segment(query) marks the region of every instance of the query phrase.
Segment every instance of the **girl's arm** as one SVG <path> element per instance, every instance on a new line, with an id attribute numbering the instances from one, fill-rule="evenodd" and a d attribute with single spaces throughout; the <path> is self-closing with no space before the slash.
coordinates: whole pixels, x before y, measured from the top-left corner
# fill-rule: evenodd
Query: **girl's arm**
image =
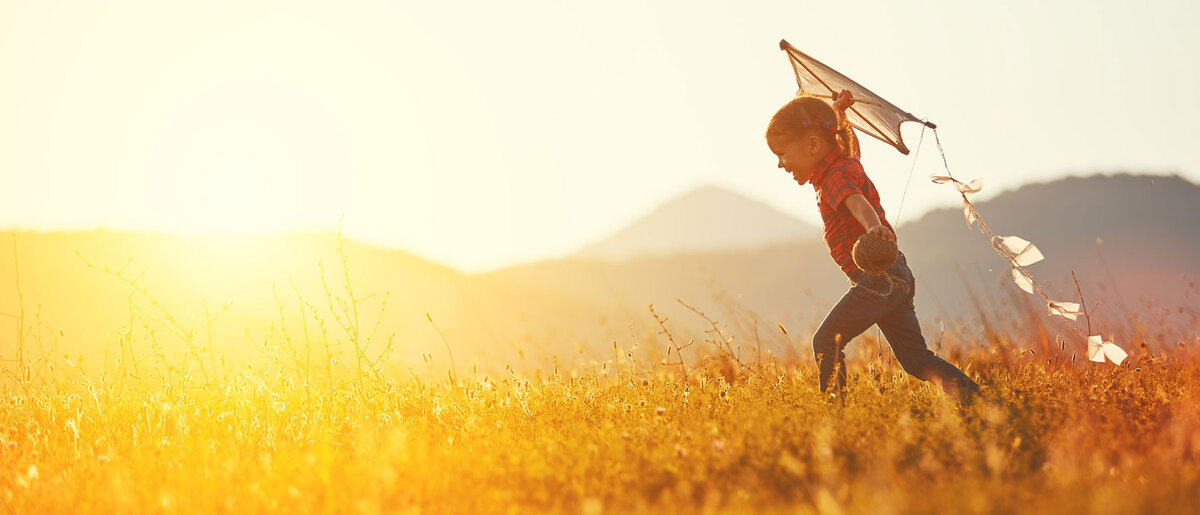
<path id="1" fill-rule="evenodd" d="M 840 116 L 845 120 L 845 112 L 855 101 L 850 90 L 843 90 L 834 98 L 833 107 L 838 111 Z M 861 148 L 855 131 L 851 129 L 848 131 L 853 155 L 847 156 L 857 160 L 861 158 Z"/>
<path id="2" fill-rule="evenodd" d="M 896 242 L 896 236 L 887 226 L 882 223 L 874 209 L 862 194 L 856 193 L 845 198 L 844 203 L 857 221 L 870 233 L 874 234 L 887 241 Z"/>

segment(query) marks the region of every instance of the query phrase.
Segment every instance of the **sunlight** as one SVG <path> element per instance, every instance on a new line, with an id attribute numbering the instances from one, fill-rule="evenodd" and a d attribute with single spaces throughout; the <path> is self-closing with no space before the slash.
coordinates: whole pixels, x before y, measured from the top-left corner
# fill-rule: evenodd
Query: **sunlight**
<path id="1" fill-rule="evenodd" d="M 211 232 L 276 233 L 292 228 L 291 220 L 303 209 L 306 186 L 302 177 L 297 177 L 295 171 L 305 169 L 296 150 L 272 124 L 260 121 L 219 119 L 204 121 L 174 147 L 172 154 L 163 159 L 167 165 L 147 195 L 158 200 L 157 212 L 162 216 L 156 223 L 168 230 L 189 233 Z"/>
<path id="2" fill-rule="evenodd" d="M 267 181 L 262 167 L 251 158 L 235 155 L 215 158 L 201 179 L 203 187 L 194 193 L 195 210 L 180 217 L 180 228 L 185 231 L 224 230 L 233 230 L 241 232 L 268 232 L 278 229 L 278 220 L 273 219 L 278 210 L 267 201 L 270 197 Z"/>

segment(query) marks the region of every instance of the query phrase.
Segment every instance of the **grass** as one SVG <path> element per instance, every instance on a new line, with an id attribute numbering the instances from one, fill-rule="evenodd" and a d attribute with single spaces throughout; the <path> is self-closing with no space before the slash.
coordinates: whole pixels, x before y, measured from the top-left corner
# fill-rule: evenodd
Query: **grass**
<path id="1" fill-rule="evenodd" d="M 347 389 L 316 396 L 296 383 L 264 372 L 238 373 L 227 382 L 189 389 L 99 386 L 94 395 L 48 387 L 6 392 L 0 404 L 0 500 L 12 513 L 285 510 L 299 512 L 486 511 L 676 511 L 681 510 L 967 512 L 1067 510 L 1106 513 L 1179 511 L 1200 501 L 1200 386 L 1194 361 L 1163 360 L 1120 367 L 1079 363 L 1051 363 L 1032 357 L 999 363 L 967 356 L 986 392 L 974 405 L 958 406 L 931 386 L 882 365 L 854 371 L 845 407 L 831 404 L 816 391 L 811 365 L 768 367 L 769 381 L 746 375 L 731 382 L 714 370 L 697 370 L 687 382 L 674 374 L 524 378 L 514 375 L 498 380 L 378 383 L 362 398 Z"/>
<path id="2" fill-rule="evenodd" d="M 278 330 L 261 339 L 262 360 L 244 367 L 227 366 L 216 357 L 203 332 L 182 327 L 166 312 L 143 311 L 160 333 L 148 349 L 134 349 L 129 336 L 106 362 L 94 364 L 36 352 L 22 329 L 19 359 L 5 361 L 6 380 L 0 393 L 0 506 L 9 513 L 152 512 L 709 512 L 1087 512 L 1092 513 L 1181 512 L 1200 503 L 1200 360 L 1187 343 L 1141 342 L 1122 366 L 1087 362 L 1077 342 L 1057 341 L 1039 312 L 1004 320 L 1005 339 L 970 340 L 966 328 L 950 331 L 970 346 L 938 351 L 973 375 L 985 389 L 974 403 L 959 406 L 933 385 L 907 377 L 869 334 L 851 344 L 850 383 L 845 404 L 833 403 L 816 390 L 815 368 L 806 349 L 796 348 L 802 359 L 743 359 L 720 324 L 698 311 L 702 338 L 680 346 L 671 331 L 682 324 L 650 313 L 672 350 L 613 346 L 612 360 L 530 373 L 510 368 L 497 375 L 455 372 L 409 376 L 385 367 L 393 338 L 377 335 L 359 309 L 369 299 L 326 285 L 324 303 L 304 302 L 302 321 L 281 316 Z M 126 279 L 144 306 L 156 306 L 150 293 Z M 791 335 L 794 346 L 805 346 L 808 338 Z M 349 285 L 349 264 L 342 259 L 343 278 Z"/>

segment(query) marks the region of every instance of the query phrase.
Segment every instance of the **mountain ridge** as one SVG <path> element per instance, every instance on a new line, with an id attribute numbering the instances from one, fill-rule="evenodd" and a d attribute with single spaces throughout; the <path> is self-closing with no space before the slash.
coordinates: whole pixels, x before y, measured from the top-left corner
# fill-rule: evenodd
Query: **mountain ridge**
<path id="1" fill-rule="evenodd" d="M 776 322 L 791 329 L 791 334 L 762 332 L 764 347 L 802 353 L 807 336 L 849 285 L 819 238 L 807 238 L 760 247 L 645 256 L 622 261 L 569 258 L 528 263 L 486 273 L 466 274 L 406 252 L 348 240 L 341 243 L 368 328 L 376 312 L 385 314 L 379 335 L 396 334 L 396 367 L 419 367 L 430 353 L 442 360 L 447 343 L 460 355 L 479 357 L 481 366 L 502 370 L 507 363 L 548 364 L 556 358 L 603 359 L 614 341 L 625 347 L 631 339 L 648 347 L 661 344 L 660 330 L 645 306 L 670 319 L 676 338 L 704 338 L 703 323 L 675 301 L 681 300 L 728 324 L 744 341 Z M 338 303 L 325 297 L 346 294 L 337 234 L 318 232 L 284 236 L 184 236 L 91 230 L 83 233 L 14 233 L 16 245 L 0 247 L 0 262 L 18 263 L 22 295 L 0 295 L 0 320 L 0 344 L 17 334 L 18 313 L 36 314 L 40 332 L 66 334 L 53 340 L 55 352 L 88 352 L 99 358 L 132 328 L 141 346 L 161 314 L 135 288 L 87 265 L 122 270 L 187 328 L 215 328 L 231 356 L 255 352 L 246 337 L 258 345 L 286 323 L 296 338 L 305 333 L 295 325 L 322 313 L 336 334 Z M 1118 324 L 1140 320 L 1133 313 L 1179 309 L 1158 319 L 1195 325 L 1200 269 L 1200 236 L 1194 228 L 1200 187 L 1178 177 L 1121 175 L 1072 178 L 1024 186 L 976 204 L 982 216 L 997 234 L 1020 236 L 1037 244 L 1047 258 L 1028 269 L 1055 300 L 1076 301 L 1073 271 L 1091 310 L 1097 331 L 1113 332 Z M 966 319 L 966 327 L 999 327 L 1003 311 L 1017 308 L 1045 314 L 1045 302 L 1016 290 L 1006 265 L 983 236 L 968 228 L 960 209 L 936 209 L 899 228 L 899 240 L 917 279 L 917 308 L 924 324 Z M 1168 339 L 1170 326 L 1141 331 L 1139 338 Z M 0 267 L 0 282 L 14 285 L 16 266 Z M 207 324 L 210 307 L 220 322 Z M 232 303 L 232 310 L 221 316 L 220 307 Z M 386 314 L 379 301 L 388 298 Z"/>
<path id="2" fill-rule="evenodd" d="M 1085 298 L 1099 305 L 1097 313 L 1111 320 L 1129 319 L 1124 315 L 1141 305 L 1156 301 L 1166 305 L 1182 302 L 1189 295 L 1186 284 L 1200 276 L 1200 236 L 1191 224 L 1200 201 L 1200 187 L 1177 176 L 1116 174 L 1075 177 L 1023 186 L 975 204 L 981 216 L 997 234 L 1021 236 L 1040 247 L 1047 259 L 1028 268 L 1056 301 L 1076 298 L 1071 272 L 1077 272 Z M 807 325 L 818 321 L 849 285 L 820 240 L 799 240 L 759 249 L 687 254 L 673 257 L 647 257 L 614 264 L 567 259 L 501 269 L 494 275 L 518 283 L 571 290 L 577 295 L 637 305 L 672 303 L 677 299 L 703 300 L 720 296 L 735 299 L 742 309 L 779 320 L 802 318 Z M 961 208 L 936 209 L 899 228 L 899 240 L 918 279 L 918 311 L 924 318 L 984 317 L 970 300 L 973 295 L 1007 302 L 1015 290 L 1007 265 L 977 228 L 968 230 Z M 1037 309 L 1034 297 L 1026 298 Z"/>
<path id="3" fill-rule="evenodd" d="M 814 237 L 819 234 L 817 228 L 764 203 L 728 189 L 713 185 L 693 189 L 660 204 L 647 213 L 609 235 L 572 253 L 568 258 L 621 261 L 643 257 L 741 249 L 754 249 L 794 240 Z"/>

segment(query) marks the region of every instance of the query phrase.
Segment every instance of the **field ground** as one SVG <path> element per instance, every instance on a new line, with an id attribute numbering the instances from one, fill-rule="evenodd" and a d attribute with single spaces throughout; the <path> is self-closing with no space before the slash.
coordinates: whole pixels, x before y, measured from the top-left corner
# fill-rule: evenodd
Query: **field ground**
<path id="1" fill-rule="evenodd" d="M 0 357 L 0 513 L 420 512 L 637 512 L 990 513 L 994 512 L 1183 513 L 1200 504 L 1200 343 L 1194 308 L 1158 309 L 1123 326 L 1104 321 L 1130 355 L 1121 365 L 1086 361 L 1084 337 L 1077 328 L 1017 302 L 1015 314 L 980 307 L 975 321 L 942 322 L 928 335 L 932 348 L 979 381 L 984 390 L 968 404 L 951 400 L 937 386 L 907 377 L 875 334 L 864 334 L 848 348 L 849 390 L 843 399 L 820 394 L 806 336 L 762 330 L 753 315 L 734 319 L 731 328 L 684 304 L 699 317 L 677 322 L 650 307 L 654 327 L 629 342 L 578 346 L 578 355 L 547 363 L 537 358 L 502 369 L 454 365 L 454 347 L 445 339 L 445 355 L 424 354 L 425 373 L 395 367 L 393 337 L 377 338 L 361 305 L 373 296 L 354 295 L 344 257 L 345 294 L 327 286 L 324 302 L 303 301 L 298 318 L 279 307 L 279 319 L 265 335 L 250 336 L 258 361 L 227 362 L 219 347 L 244 346 L 245 340 L 216 341 L 210 328 L 187 328 L 141 285 L 116 273 L 131 286 L 128 323 L 88 358 L 58 348 L 63 331 L 53 329 L 19 297 L 16 341 Z"/>
<path id="2" fill-rule="evenodd" d="M 1200 503 L 1200 363 L 1187 349 L 1157 355 L 1141 351 L 1121 365 L 1092 363 L 1064 355 L 996 350 L 951 356 L 984 385 L 983 395 L 969 405 L 958 405 L 933 386 L 908 377 L 887 359 L 851 360 L 851 384 L 844 406 L 817 393 L 812 362 L 766 364 L 760 371 L 741 370 L 718 359 L 692 368 L 686 381 L 674 366 L 647 366 L 631 353 L 596 371 L 554 371 L 541 376 L 457 377 L 455 381 L 385 380 L 366 373 L 323 385 L 282 368 L 238 371 L 200 386 L 185 386 L 170 370 L 91 376 L 77 363 L 59 382 L 36 384 L 12 373 L 0 399 L 0 503 L 8 513 L 89 512 L 583 512 L 979 512 L 1185 512 Z"/>

